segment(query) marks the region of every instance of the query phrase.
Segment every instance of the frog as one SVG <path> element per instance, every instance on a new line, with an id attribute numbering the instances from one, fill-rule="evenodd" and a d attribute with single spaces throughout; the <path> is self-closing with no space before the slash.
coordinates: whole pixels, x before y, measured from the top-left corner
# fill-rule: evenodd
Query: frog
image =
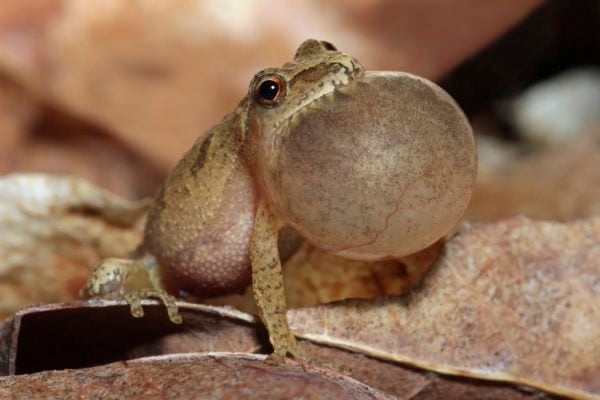
<path id="1" fill-rule="evenodd" d="M 259 318 L 266 328 L 273 350 L 268 360 L 280 364 L 286 357 L 309 360 L 287 324 L 282 263 L 302 239 L 321 249 L 346 258 L 373 261 L 397 259 L 429 247 L 455 227 L 469 202 L 476 175 L 477 159 L 473 132 L 462 110 L 445 91 L 425 78 L 398 71 L 367 71 L 357 59 L 324 40 L 308 39 L 299 46 L 292 60 L 277 68 L 266 68 L 252 77 L 247 94 L 235 109 L 196 141 L 165 180 L 147 217 L 142 242 L 128 259 L 110 258 L 98 262 L 82 292 L 87 297 L 121 297 L 129 302 L 133 316 L 143 316 L 140 299 L 155 297 L 163 302 L 173 323 L 181 323 L 174 296 L 183 292 L 205 297 L 241 292 L 251 283 Z"/>

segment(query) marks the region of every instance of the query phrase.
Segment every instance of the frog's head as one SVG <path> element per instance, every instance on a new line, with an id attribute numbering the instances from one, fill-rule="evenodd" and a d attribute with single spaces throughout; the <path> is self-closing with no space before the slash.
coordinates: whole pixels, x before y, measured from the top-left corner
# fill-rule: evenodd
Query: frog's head
<path id="1" fill-rule="evenodd" d="M 312 39 L 308 39 L 302 43 L 296 52 L 293 60 L 278 68 L 268 68 L 256 73 L 249 87 L 248 102 L 249 112 L 248 119 L 257 121 L 263 130 L 274 131 L 283 123 L 316 100 L 332 92 L 337 88 L 347 84 L 358 78 L 364 71 L 362 65 L 353 57 L 337 50 L 331 43 Z"/>
<path id="2" fill-rule="evenodd" d="M 266 199 L 279 220 L 289 225 L 315 245 L 344 257 L 371 260 L 401 257 L 421 250 L 445 235 L 460 218 L 469 201 L 476 173 L 476 153 L 474 139 L 467 119 L 452 98 L 434 83 L 408 73 L 385 71 L 365 71 L 357 61 L 325 42 L 310 40 L 301 45 L 292 61 L 277 69 L 266 69 L 255 76 L 245 103 L 247 112 L 239 121 L 245 125 L 245 154 L 260 196 Z"/>

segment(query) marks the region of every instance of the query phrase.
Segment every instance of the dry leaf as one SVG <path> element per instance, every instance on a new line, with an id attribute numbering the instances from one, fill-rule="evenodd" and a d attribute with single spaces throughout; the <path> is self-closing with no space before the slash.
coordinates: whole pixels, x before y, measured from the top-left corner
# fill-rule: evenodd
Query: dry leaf
<path id="1" fill-rule="evenodd" d="M 41 172 L 77 175 L 127 198 L 138 198 L 153 196 L 164 179 L 167 171 L 160 169 L 105 131 L 87 122 L 47 106 L 41 105 L 22 88 L 6 79 L 0 74 L 0 176 L 17 171 L 21 172 Z"/>
<path id="2" fill-rule="evenodd" d="M 0 326 L 0 375 L 29 374 L 46 370 L 81 368 L 148 356 L 187 352 L 256 352 L 266 345 L 267 336 L 262 327 L 258 327 L 254 317 L 231 308 L 222 308 L 186 303 L 179 303 L 184 324 L 174 324 L 168 319 L 164 306 L 154 301 L 144 301 L 145 318 L 133 318 L 128 305 L 121 301 L 96 299 L 87 301 L 35 306 L 22 309 Z"/>
<path id="3" fill-rule="evenodd" d="M 42 107 L 37 107 L 13 130 L 2 134 L 3 139 L 0 143 L 0 176 L 17 170 L 21 173 L 43 171 L 54 174 L 69 174 L 84 178 L 104 188 L 127 198 L 136 199 L 153 196 L 164 179 L 166 172 L 158 169 L 147 160 L 135 153 L 106 132 L 67 115 Z M 2 116 L 0 111 L 0 132 L 2 132 Z M 6 143 L 7 135 L 11 142 Z"/>
<path id="4" fill-rule="evenodd" d="M 303 307 L 350 298 L 370 298 L 380 295 L 402 295 L 419 283 L 432 264 L 437 258 L 444 242 L 440 240 L 433 245 L 417 253 L 398 260 L 375 262 L 358 261 L 344 259 L 323 251 L 305 243 L 301 249 L 284 265 L 284 276 L 286 287 L 286 297 L 289 307 Z"/>
<path id="5" fill-rule="evenodd" d="M 385 297 L 369 301 L 352 300 L 304 309 L 290 310 L 289 315 L 291 327 L 303 338 L 366 353 L 375 357 L 398 361 L 444 373 L 525 384 L 551 392 L 581 398 L 600 398 L 600 263 L 600 218 L 566 225 L 546 222 L 534 222 L 524 218 L 515 218 L 493 225 L 472 227 L 448 243 L 443 257 L 436 265 L 421 288 L 405 298 Z"/>
<path id="6" fill-rule="evenodd" d="M 540 400 L 550 398 L 549 394 L 539 391 L 498 382 L 493 382 L 454 376 L 440 375 L 427 370 L 423 370 L 406 365 L 387 361 L 340 349 L 301 341 L 303 348 L 317 364 L 328 365 L 334 364 L 337 369 L 358 380 L 372 387 L 403 400 L 457 400 L 468 399 L 489 400 L 504 399 L 519 400 L 532 399 Z"/>
<path id="7" fill-rule="evenodd" d="M 21 132 L 23 132 L 33 113 L 34 107 L 24 91 L 15 84 L 6 79 L 0 72 L 0 149 L 2 156 L 0 163 L 0 169 L 4 165 L 10 163 L 10 153 L 6 149 L 14 149 L 20 139 Z"/>
<path id="8" fill-rule="evenodd" d="M 518 214 L 523 214 L 530 217 L 563 221 L 589 217 L 600 214 L 600 128 L 569 143 L 543 149 L 519 159 L 512 157 L 505 158 L 507 162 L 503 167 L 489 168 L 481 168 L 471 202 L 465 216 L 469 221 L 492 221 Z"/>
<path id="9" fill-rule="evenodd" d="M 80 179 L 42 175 L 21 175 L 15 174 L 0 179 L 0 287 L 0 317 L 6 317 L 25 304 L 60 301 L 76 298 L 88 275 L 90 267 L 101 258 L 111 256 L 124 256 L 138 245 L 141 239 L 141 230 L 148 204 L 125 201 Z"/>
<path id="10" fill-rule="evenodd" d="M 21 310 L 11 319 L 0 325 L 0 374 L 30 374 L 47 370 L 82 368 L 145 356 L 189 352 L 189 353 L 222 351 L 226 352 L 268 350 L 266 333 L 263 327 L 255 324 L 255 317 L 230 309 L 183 303 L 178 303 L 184 319 L 183 325 L 174 325 L 168 320 L 163 305 L 146 301 L 144 307 L 146 317 L 139 319 L 132 318 L 127 305 L 117 301 L 97 300 L 54 305 L 36 306 Z M 404 399 L 458 399 L 467 398 L 490 399 L 504 398 L 519 399 L 542 399 L 547 397 L 544 393 L 530 390 L 526 391 L 504 384 L 457 377 L 442 376 L 423 370 L 339 349 L 300 341 L 315 364 L 333 368 L 382 392 Z M 14 376 L 0 381 L 0 389 L 24 384 L 38 378 L 25 376 Z M 89 369 L 79 375 L 80 379 L 93 379 L 107 367 Z M 195 381 L 194 369 L 180 372 L 191 381 Z M 116 388 L 114 394 L 127 395 Z"/>
<path id="11" fill-rule="evenodd" d="M 600 255 L 599 219 L 567 226 L 516 218 L 499 224 L 472 228 L 449 242 L 442 259 L 422 286 L 406 298 L 383 298 L 375 300 L 342 302 L 290 312 L 291 321 L 302 336 L 328 345 L 345 347 L 384 360 L 400 362 L 434 371 L 492 381 L 500 380 L 533 386 L 549 392 L 585 397 L 598 392 L 599 361 L 592 356 L 598 352 L 600 324 L 597 315 L 599 271 L 594 262 Z M 13 176 L 2 181 L 2 206 L 9 218 L 0 225 L 20 234 L 24 243 L 34 238 L 35 251 L 16 247 L 12 257 L 3 257 L 4 261 L 31 257 L 42 271 L 26 280 L 38 296 L 41 281 L 52 290 L 53 279 L 59 285 L 69 281 L 69 271 L 64 265 L 79 265 L 86 273 L 89 262 L 77 252 L 89 252 L 95 258 L 115 249 L 114 237 L 123 253 L 137 245 L 143 208 L 115 199 L 81 181 L 41 176 Z M 312 270 L 321 274 L 296 281 L 297 297 L 317 287 L 317 296 L 306 296 L 313 301 L 346 293 L 360 294 L 361 284 L 346 292 L 341 283 L 352 284 L 360 272 L 317 253 Z M 222 333 L 206 330 L 221 323 L 200 322 L 193 329 L 217 336 L 215 343 L 202 339 L 206 347 L 177 335 L 166 337 L 160 333 L 152 343 L 127 334 L 128 341 L 113 339 L 115 343 L 130 346 L 139 339 L 144 342 L 138 350 L 129 349 L 126 357 L 117 352 L 113 360 L 172 351 L 198 351 L 223 342 L 229 352 L 226 336 L 220 343 Z M 455 393 L 478 392 L 477 383 L 423 380 L 418 376 L 409 389 L 416 397 L 454 388 Z M 325 280 L 330 267 L 351 270 L 357 275 L 348 280 L 339 272 L 340 283 Z M 118 326 L 105 323 L 110 331 L 118 333 L 126 320 L 130 320 L 126 306 L 121 308 Z M 41 321 L 49 333 L 49 326 L 71 325 L 60 319 Z M 304 267 L 309 253 L 305 250 L 300 256 L 296 274 Z M 497 390 L 515 390 L 498 384 Z M 158 306 L 158 313 L 165 322 L 163 310 Z M 149 320 L 150 325 L 157 329 L 156 320 Z M 71 285 L 70 297 L 78 290 Z M 46 262 L 56 260 L 56 268 Z M 58 249 L 65 249 L 63 260 Z M 403 367 L 399 373 L 403 376 L 407 373 Z"/>
<path id="12" fill-rule="evenodd" d="M 116 363 L 90 369 L 51 371 L 16 377 L 0 378 L 0 397 L 9 396 L 15 399 L 52 398 L 78 399 L 83 398 L 120 399 L 191 399 L 195 398 L 254 399 L 274 398 L 333 399 L 389 399 L 386 395 L 344 375 L 315 365 L 302 364 L 289 361 L 277 367 L 264 362 L 265 356 L 242 354 L 223 354 L 215 353 L 202 355 L 174 355 L 122 363 Z"/>

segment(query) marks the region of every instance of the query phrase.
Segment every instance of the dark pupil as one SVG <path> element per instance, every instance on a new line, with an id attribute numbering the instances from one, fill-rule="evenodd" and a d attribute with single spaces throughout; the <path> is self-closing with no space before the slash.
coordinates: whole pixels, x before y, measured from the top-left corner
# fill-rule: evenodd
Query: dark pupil
<path id="1" fill-rule="evenodd" d="M 266 100 L 271 100 L 275 99 L 279 91 L 279 86 L 275 81 L 271 80 L 267 80 L 263 82 L 262 82 L 260 86 L 259 87 L 259 93 L 262 98 Z"/>

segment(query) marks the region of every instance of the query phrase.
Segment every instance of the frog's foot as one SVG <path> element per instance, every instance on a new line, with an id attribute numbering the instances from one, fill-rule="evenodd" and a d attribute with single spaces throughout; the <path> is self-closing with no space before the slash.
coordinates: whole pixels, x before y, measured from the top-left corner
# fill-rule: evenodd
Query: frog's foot
<path id="1" fill-rule="evenodd" d="M 99 297 L 117 299 L 125 299 L 130 306 L 132 315 L 139 318 L 144 315 L 140 300 L 148 298 L 157 298 L 166 306 L 168 315 L 171 321 L 177 324 L 182 323 L 182 317 L 178 312 L 174 297 L 167 294 L 161 287 L 158 271 L 158 265 L 154 257 L 148 255 L 132 259 L 108 258 L 100 261 L 94 268 L 90 277 L 79 295 L 83 297 Z"/>
<path id="2" fill-rule="evenodd" d="M 310 358 L 305 352 L 298 344 L 294 339 L 293 343 L 289 343 L 284 346 L 278 346 L 274 351 L 274 352 L 267 357 L 266 362 L 273 365 L 279 365 L 283 363 L 286 357 L 290 357 L 298 361 L 309 363 L 312 362 Z"/>
<path id="3" fill-rule="evenodd" d="M 102 260 L 95 265 L 89 278 L 80 293 L 80 297 L 117 297 L 121 294 L 127 293 L 149 288 L 154 289 L 160 289 L 160 282 L 155 261 L 151 256 L 133 259 L 107 258 Z"/>
<path id="4" fill-rule="evenodd" d="M 151 298 L 157 298 L 165 305 L 169 318 L 174 324 L 182 324 L 182 318 L 178 310 L 178 308 L 175 302 L 175 298 L 164 291 L 159 289 L 141 289 L 134 292 L 124 294 L 122 297 L 129 304 L 131 313 L 134 317 L 139 318 L 144 317 L 144 312 L 141 304 L 141 300 Z"/>

